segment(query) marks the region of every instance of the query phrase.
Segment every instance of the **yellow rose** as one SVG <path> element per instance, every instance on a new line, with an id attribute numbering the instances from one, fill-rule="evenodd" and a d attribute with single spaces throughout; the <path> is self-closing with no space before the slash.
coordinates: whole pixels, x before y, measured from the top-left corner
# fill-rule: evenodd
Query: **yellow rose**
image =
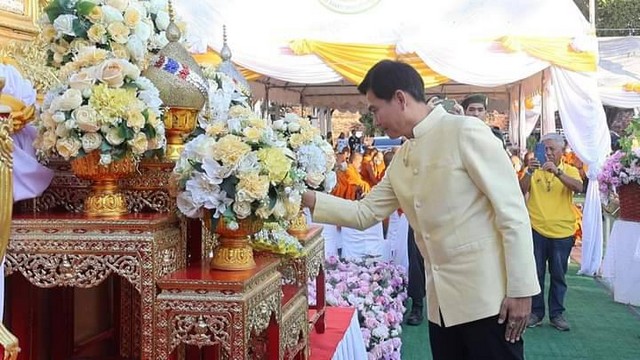
<path id="1" fill-rule="evenodd" d="M 88 153 L 101 147 L 102 141 L 102 135 L 94 132 L 92 133 L 87 133 L 82 136 L 81 142 L 83 150 L 87 153 Z"/>
<path id="2" fill-rule="evenodd" d="M 147 121 L 152 127 L 156 128 L 160 123 L 160 118 L 154 111 L 150 110 L 149 109 L 147 117 Z"/>
<path id="3" fill-rule="evenodd" d="M 71 117 L 75 120 L 78 127 L 82 130 L 90 133 L 97 132 L 100 128 L 97 118 L 98 116 L 96 111 L 90 106 L 84 105 L 76 109 L 72 112 Z"/>
<path id="4" fill-rule="evenodd" d="M 291 167 L 292 162 L 279 148 L 263 148 L 258 151 L 257 156 L 261 163 L 263 170 L 267 172 L 270 180 L 274 182 L 281 182 L 287 175 Z"/>
<path id="5" fill-rule="evenodd" d="M 109 128 L 105 136 L 108 143 L 114 146 L 118 146 L 124 142 L 124 138 L 119 134 L 119 129 L 114 127 L 110 128 Z"/>
<path id="6" fill-rule="evenodd" d="M 87 47 L 92 46 L 91 42 L 85 39 L 77 38 L 72 41 L 70 45 L 71 49 L 76 53 L 80 52 L 83 49 Z"/>
<path id="7" fill-rule="evenodd" d="M 126 117 L 127 115 L 127 118 L 126 123 L 128 127 L 133 129 L 137 131 L 140 131 L 145 125 L 145 119 L 143 114 L 137 111 L 128 111 Z"/>
<path id="8" fill-rule="evenodd" d="M 69 79 L 69 88 L 76 89 L 82 91 L 91 88 L 95 81 L 93 74 L 86 69 L 84 69 L 79 72 L 72 74 Z"/>
<path id="9" fill-rule="evenodd" d="M 48 151 L 52 149 L 56 144 L 58 138 L 55 132 L 56 131 L 48 130 L 42 134 L 41 139 L 40 147 L 39 148 L 44 151 Z"/>
<path id="10" fill-rule="evenodd" d="M 107 30 L 113 40 L 117 43 L 122 44 L 126 44 L 128 40 L 128 37 L 130 33 L 130 29 L 124 24 L 120 22 L 113 22 L 107 26 Z"/>
<path id="11" fill-rule="evenodd" d="M 291 135 L 289 139 L 289 144 L 293 149 L 297 149 L 298 148 L 305 143 L 305 139 L 303 135 L 300 133 L 295 133 Z"/>
<path id="12" fill-rule="evenodd" d="M 222 162 L 226 166 L 235 166 L 242 157 L 247 153 L 251 151 L 251 147 L 242 141 L 238 136 L 232 135 L 227 135 L 219 140 L 214 146 L 213 153 L 214 159 Z"/>
<path id="13" fill-rule="evenodd" d="M 45 129 L 54 129 L 57 125 L 57 124 L 53 118 L 52 113 L 48 111 L 44 111 L 41 115 L 41 119 Z"/>
<path id="14" fill-rule="evenodd" d="M 112 88 L 120 88 L 124 83 L 124 79 L 125 75 L 124 71 L 124 67 L 122 63 L 119 59 L 110 59 L 105 61 L 104 61 L 97 71 L 96 75 L 99 80 L 105 83 Z"/>
<path id="15" fill-rule="evenodd" d="M 96 23 L 101 21 L 103 16 L 102 8 L 99 6 L 95 6 L 87 16 L 92 23 Z"/>
<path id="16" fill-rule="evenodd" d="M 260 217 L 261 218 L 266 219 L 270 217 L 272 213 L 272 209 L 267 205 L 263 205 L 256 210 L 256 215 Z"/>
<path id="17" fill-rule="evenodd" d="M 140 22 L 142 17 L 138 9 L 137 9 L 133 7 L 128 7 L 124 14 L 124 22 L 128 27 L 132 28 L 136 27 L 139 22 Z"/>
<path id="18" fill-rule="evenodd" d="M 268 177 L 254 173 L 248 173 L 239 180 L 236 189 L 236 200 L 243 202 L 251 202 L 264 199 L 268 196 L 269 185 L 269 181 Z"/>
<path id="19" fill-rule="evenodd" d="M 206 134 L 210 136 L 217 136 L 223 134 L 227 132 L 226 124 L 225 122 L 217 121 L 207 126 L 206 130 Z"/>
<path id="20" fill-rule="evenodd" d="M 75 62 L 80 62 L 83 66 L 96 64 L 106 59 L 108 54 L 109 54 L 107 50 L 101 49 L 95 47 L 91 46 L 87 47 L 81 49 L 78 53 L 75 58 Z"/>
<path id="21" fill-rule="evenodd" d="M 41 35 L 43 40 L 48 43 L 52 42 L 55 38 L 57 34 L 56 30 L 52 24 L 47 24 L 42 27 Z"/>
<path id="22" fill-rule="evenodd" d="M 246 127 L 243 131 L 244 136 L 246 137 L 248 141 L 255 143 L 259 142 L 263 135 L 263 130 L 260 129 L 255 127 Z"/>
<path id="23" fill-rule="evenodd" d="M 102 44 L 106 42 L 106 35 L 107 31 L 103 25 L 101 24 L 94 24 L 88 29 L 87 34 L 88 38 L 93 42 Z"/>
<path id="24" fill-rule="evenodd" d="M 113 53 L 115 57 L 122 59 L 129 59 L 129 54 L 128 49 L 124 45 L 113 42 L 111 44 L 111 50 Z"/>
<path id="25" fill-rule="evenodd" d="M 250 126 L 255 127 L 259 129 L 265 129 L 267 126 L 266 122 L 264 119 L 256 118 L 252 118 L 248 120 L 249 127 Z"/>
<path id="26" fill-rule="evenodd" d="M 134 138 L 128 141 L 129 146 L 131 146 L 131 148 L 134 154 L 140 155 L 147 151 L 149 146 L 148 140 L 145 134 L 141 132 L 139 132 L 135 134 Z"/>
<path id="27" fill-rule="evenodd" d="M 65 160 L 69 160 L 72 157 L 76 157 L 79 151 L 83 144 L 78 140 L 74 138 L 62 138 L 57 141 L 56 145 L 56 149 L 59 155 L 63 157 Z"/>
<path id="28" fill-rule="evenodd" d="M 228 112 L 229 116 L 229 117 L 234 118 L 243 117 L 247 117 L 253 115 L 253 112 L 249 109 L 243 106 L 239 105 L 235 105 L 231 107 L 230 108 Z"/>

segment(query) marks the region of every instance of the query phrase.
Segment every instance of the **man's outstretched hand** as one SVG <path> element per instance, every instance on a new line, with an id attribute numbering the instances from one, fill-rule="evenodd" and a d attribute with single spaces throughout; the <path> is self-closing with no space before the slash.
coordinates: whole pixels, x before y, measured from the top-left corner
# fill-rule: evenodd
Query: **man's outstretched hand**
<path id="1" fill-rule="evenodd" d="M 505 340 L 514 343 L 520 340 L 521 336 L 526 328 L 531 310 L 531 297 L 514 298 L 506 297 L 505 298 L 502 303 L 499 315 L 498 322 L 500 324 L 506 323 Z"/>

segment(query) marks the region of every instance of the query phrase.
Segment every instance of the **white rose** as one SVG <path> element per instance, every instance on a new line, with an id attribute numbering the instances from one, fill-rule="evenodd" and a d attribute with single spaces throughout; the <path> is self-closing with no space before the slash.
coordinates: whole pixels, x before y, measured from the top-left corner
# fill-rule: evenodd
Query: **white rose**
<path id="1" fill-rule="evenodd" d="M 63 157 L 65 160 L 69 160 L 72 157 L 76 157 L 82 145 L 82 144 L 78 139 L 72 138 L 64 138 L 57 141 L 56 145 L 56 149 L 59 155 Z"/>
<path id="2" fill-rule="evenodd" d="M 106 5 L 111 6 L 116 9 L 120 12 L 124 12 L 127 8 L 129 5 L 129 0 L 106 0 L 105 3 Z"/>
<path id="3" fill-rule="evenodd" d="M 133 6 L 129 6 L 126 10 L 123 17 L 125 25 L 126 25 L 131 28 L 135 28 L 141 21 L 142 17 L 142 15 L 138 8 Z"/>
<path id="4" fill-rule="evenodd" d="M 269 208 L 268 204 L 260 207 L 256 210 L 256 216 L 257 214 L 260 218 L 267 219 L 272 213 L 272 209 Z"/>
<path id="5" fill-rule="evenodd" d="M 53 119 L 53 115 L 50 111 L 46 111 L 41 114 L 41 117 L 42 123 L 45 129 L 52 129 L 56 127 L 57 125 L 56 121 Z"/>
<path id="6" fill-rule="evenodd" d="M 68 137 L 69 133 L 69 129 L 65 126 L 65 123 L 60 123 L 56 126 L 55 133 L 56 135 L 61 138 L 65 138 Z"/>
<path id="7" fill-rule="evenodd" d="M 124 138 L 120 136 L 118 128 L 110 128 L 106 133 L 106 139 L 108 143 L 114 146 L 120 145 L 124 142 Z"/>
<path id="8" fill-rule="evenodd" d="M 144 3 L 147 4 L 149 12 L 154 14 L 162 10 L 166 9 L 168 4 L 167 0 L 152 0 Z"/>
<path id="9" fill-rule="evenodd" d="M 272 125 L 275 130 L 283 131 L 287 128 L 285 124 L 284 120 L 280 119 L 275 121 L 274 121 Z"/>
<path id="10" fill-rule="evenodd" d="M 101 147 L 102 141 L 102 137 L 100 134 L 93 132 L 95 133 L 87 133 L 83 135 L 81 141 L 83 150 L 87 153 L 88 153 Z"/>
<path id="11" fill-rule="evenodd" d="M 144 59 L 146 52 L 146 46 L 140 38 L 136 35 L 129 35 L 128 41 L 126 45 L 132 58 L 136 60 L 136 61 L 140 61 Z"/>
<path id="12" fill-rule="evenodd" d="M 128 61 L 120 59 L 122 60 L 118 60 L 123 64 L 124 74 L 126 76 L 133 80 L 137 80 L 140 77 L 141 71 L 139 67 L 135 65 Z"/>
<path id="13" fill-rule="evenodd" d="M 69 79 L 69 84 L 70 88 L 75 89 L 82 91 L 91 88 L 95 81 L 94 75 L 86 69 L 84 69 L 79 72 L 72 74 Z"/>
<path id="14" fill-rule="evenodd" d="M 78 127 L 82 130 L 86 132 L 97 132 L 100 128 L 98 124 L 98 115 L 96 111 L 91 106 L 85 105 L 76 109 L 72 112 L 71 116 L 76 122 Z"/>
<path id="15" fill-rule="evenodd" d="M 167 28 L 170 22 L 170 18 L 167 12 L 166 12 L 162 10 L 158 12 L 155 21 L 156 27 L 161 31 L 165 31 Z"/>
<path id="16" fill-rule="evenodd" d="M 337 177 L 335 171 L 331 171 L 326 174 L 324 184 L 324 191 L 327 192 L 331 192 L 336 185 L 337 183 Z"/>
<path id="17" fill-rule="evenodd" d="M 119 88 L 124 84 L 125 72 L 125 68 L 120 60 L 121 59 L 110 59 L 103 62 L 98 68 L 96 72 L 96 77 L 101 81 L 105 83 L 110 87 L 115 88 Z"/>
<path id="18" fill-rule="evenodd" d="M 110 165 L 112 161 L 112 157 L 111 154 L 107 153 L 108 154 L 102 154 L 101 152 L 100 157 L 100 159 L 99 163 L 104 166 Z"/>
<path id="19" fill-rule="evenodd" d="M 318 173 L 308 173 L 306 176 L 305 181 L 309 186 L 313 188 L 317 188 L 321 185 L 324 180 L 324 176 L 322 174 Z"/>
<path id="20" fill-rule="evenodd" d="M 289 132 L 293 132 L 294 133 L 300 131 L 300 124 L 297 122 L 292 122 L 287 125 Z"/>
<path id="21" fill-rule="evenodd" d="M 201 211 L 201 206 L 195 203 L 189 191 L 184 191 L 177 196 L 176 203 L 177 206 L 182 213 L 188 217 L 192 218 L 196 218 L 200 217 Z"/>
<path id="22" fill-rule="evenodd" d="M 146 120 L 145 119 L 144 115 L 138 111 L 128 111 L 126 115 L 127 115 L 126 124 L 128 127 L 133 129 L 136 131 L 140 131 L 145 125 Z"/>
<path id="23" fill-rule="evenodd" d="M 66 117 L 64 113 L 62 112 L 55 112 L 51 117 L 54 122 L 57 123 L 62 123 L 66 121 Z"/>
<path id="24" fill-rule="evenodd" d="M 243 219 L 247 217 L 251 214 L 251 204 L 252 203 L 248 202 L 235 201 L 233 205 L 233 210 L 236 214 L 239 219 Z"/>
<path id="25" fill-rule="evenodd" d="M 82 103 L 83 99 L 81 91 L 74 89 L 68 89 L 59 99 L 58 107 L 59 105 L 59 110 L 64 111 L 70 111 L 79 107 Z"/>
<path id="26" fill-rule="evenodd" d="M 133 33 L 137 36 L 143 41 L 145 42 L 149 40 L 151 36 L 152 32 L 152 26 L 147 23 L 148 22 L 142 21 L 141 22 L 137 24 L 133 31 Z"/>
<path id="27" fill-rule="evenodd" d="M 72 118 L 70 119 L 69 119 L 65 122 L 64 123 L 65 127 L 69 130 L 72 130 L 77 129 L 77 125 L 76 121 Z"/>
<path id="28" fill-rule="evenodd" d="M 124 44 L 128 41 L 128 37 L 130 33 L 130 29 L 124 24 L 120 22 L 114 22 L 107 25 L 107 30 L 111 37 L 115 42 L 120 44 Z"/>
<path id="29" fill-rule="evenodd" d="M 169 41 L 166 37 L 166 35 L 165 31 L 162 31 L 162 32 L 152 35 L 150 43 L 152 48 L 157 49 L 163 48 L 165 46 L 169 43 Z"/>
<path id="30" fill-rule="evenodd" d="M 124 21 L 124 19 L 121 11 L 119 11 L 115 8 L 111 6 L 107 5 L 103 5 L 102 7 L 103 19 L 105 23 L 109 24 L 115 22 L 120 22 Z"/>
<path id="31" fill-rule="evenodd" d="M 138 154 L 138 155 L 142 154 L 148 150 L 148 142 L 147 138 L 145 134 L 141 132 L 139 132 L 135 134 L 134 138 L 128 141 L 129 146 L 131 147 L 134 154 Z"/>
<path id="32" fill-rule="evenodd" d="M 78 18 L 74 15 L 67 14 L 65 15 L 60 15 L 54 20 L 53 25 L 57 32 L 63 34 L 73 36 L 77 36 L 73 30 L 73 21 Z"/>
<path id="33" fill-rule="evenodd" d="M 284 218 L 286 214 L 286 208 L 284 202 L 284 200 L 279 197 L 278 198 L 275 205 L 274 205 L 272 214 L 277 218 Z"/>

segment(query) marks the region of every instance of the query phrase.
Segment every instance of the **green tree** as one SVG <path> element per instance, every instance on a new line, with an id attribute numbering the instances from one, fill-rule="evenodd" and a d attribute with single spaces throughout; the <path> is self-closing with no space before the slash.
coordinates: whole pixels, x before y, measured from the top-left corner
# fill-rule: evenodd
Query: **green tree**
<path id="1" fill-rule="evenodd" d="M 368 112 L 369 113 L 362 114 L 359 120 L 365 127 L 364 134 L 366 136 L 375 136 L 378 131 L 374 123 L 373 115 L 372 114 Z"/>
<path id="2" fill-rule="evenodd" d="M 617 36 L 640 35 L 640 1 L 636 0 L 596 0 L 596 32 L 597 36 Z M 588 20 L 589 17 L 589 0 L 573 0 Z"/>

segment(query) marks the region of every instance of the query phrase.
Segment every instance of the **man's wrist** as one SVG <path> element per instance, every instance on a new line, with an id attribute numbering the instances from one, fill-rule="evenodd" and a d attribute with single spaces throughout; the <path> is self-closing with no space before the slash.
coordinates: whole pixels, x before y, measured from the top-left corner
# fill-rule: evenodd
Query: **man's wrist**
<path id="1" fill-rule="evenodd" d="M 532 176 L 535 170 L 536 169 L 529 168 L 526 170 L 526 174 L 530 176 Z"/>
<path id="2" fill-rule="evenodd" d="M 557 169 L 555 173 L 555 176 L 558 177 L 562 176 L 564 173 L 561 169 Z"/>

